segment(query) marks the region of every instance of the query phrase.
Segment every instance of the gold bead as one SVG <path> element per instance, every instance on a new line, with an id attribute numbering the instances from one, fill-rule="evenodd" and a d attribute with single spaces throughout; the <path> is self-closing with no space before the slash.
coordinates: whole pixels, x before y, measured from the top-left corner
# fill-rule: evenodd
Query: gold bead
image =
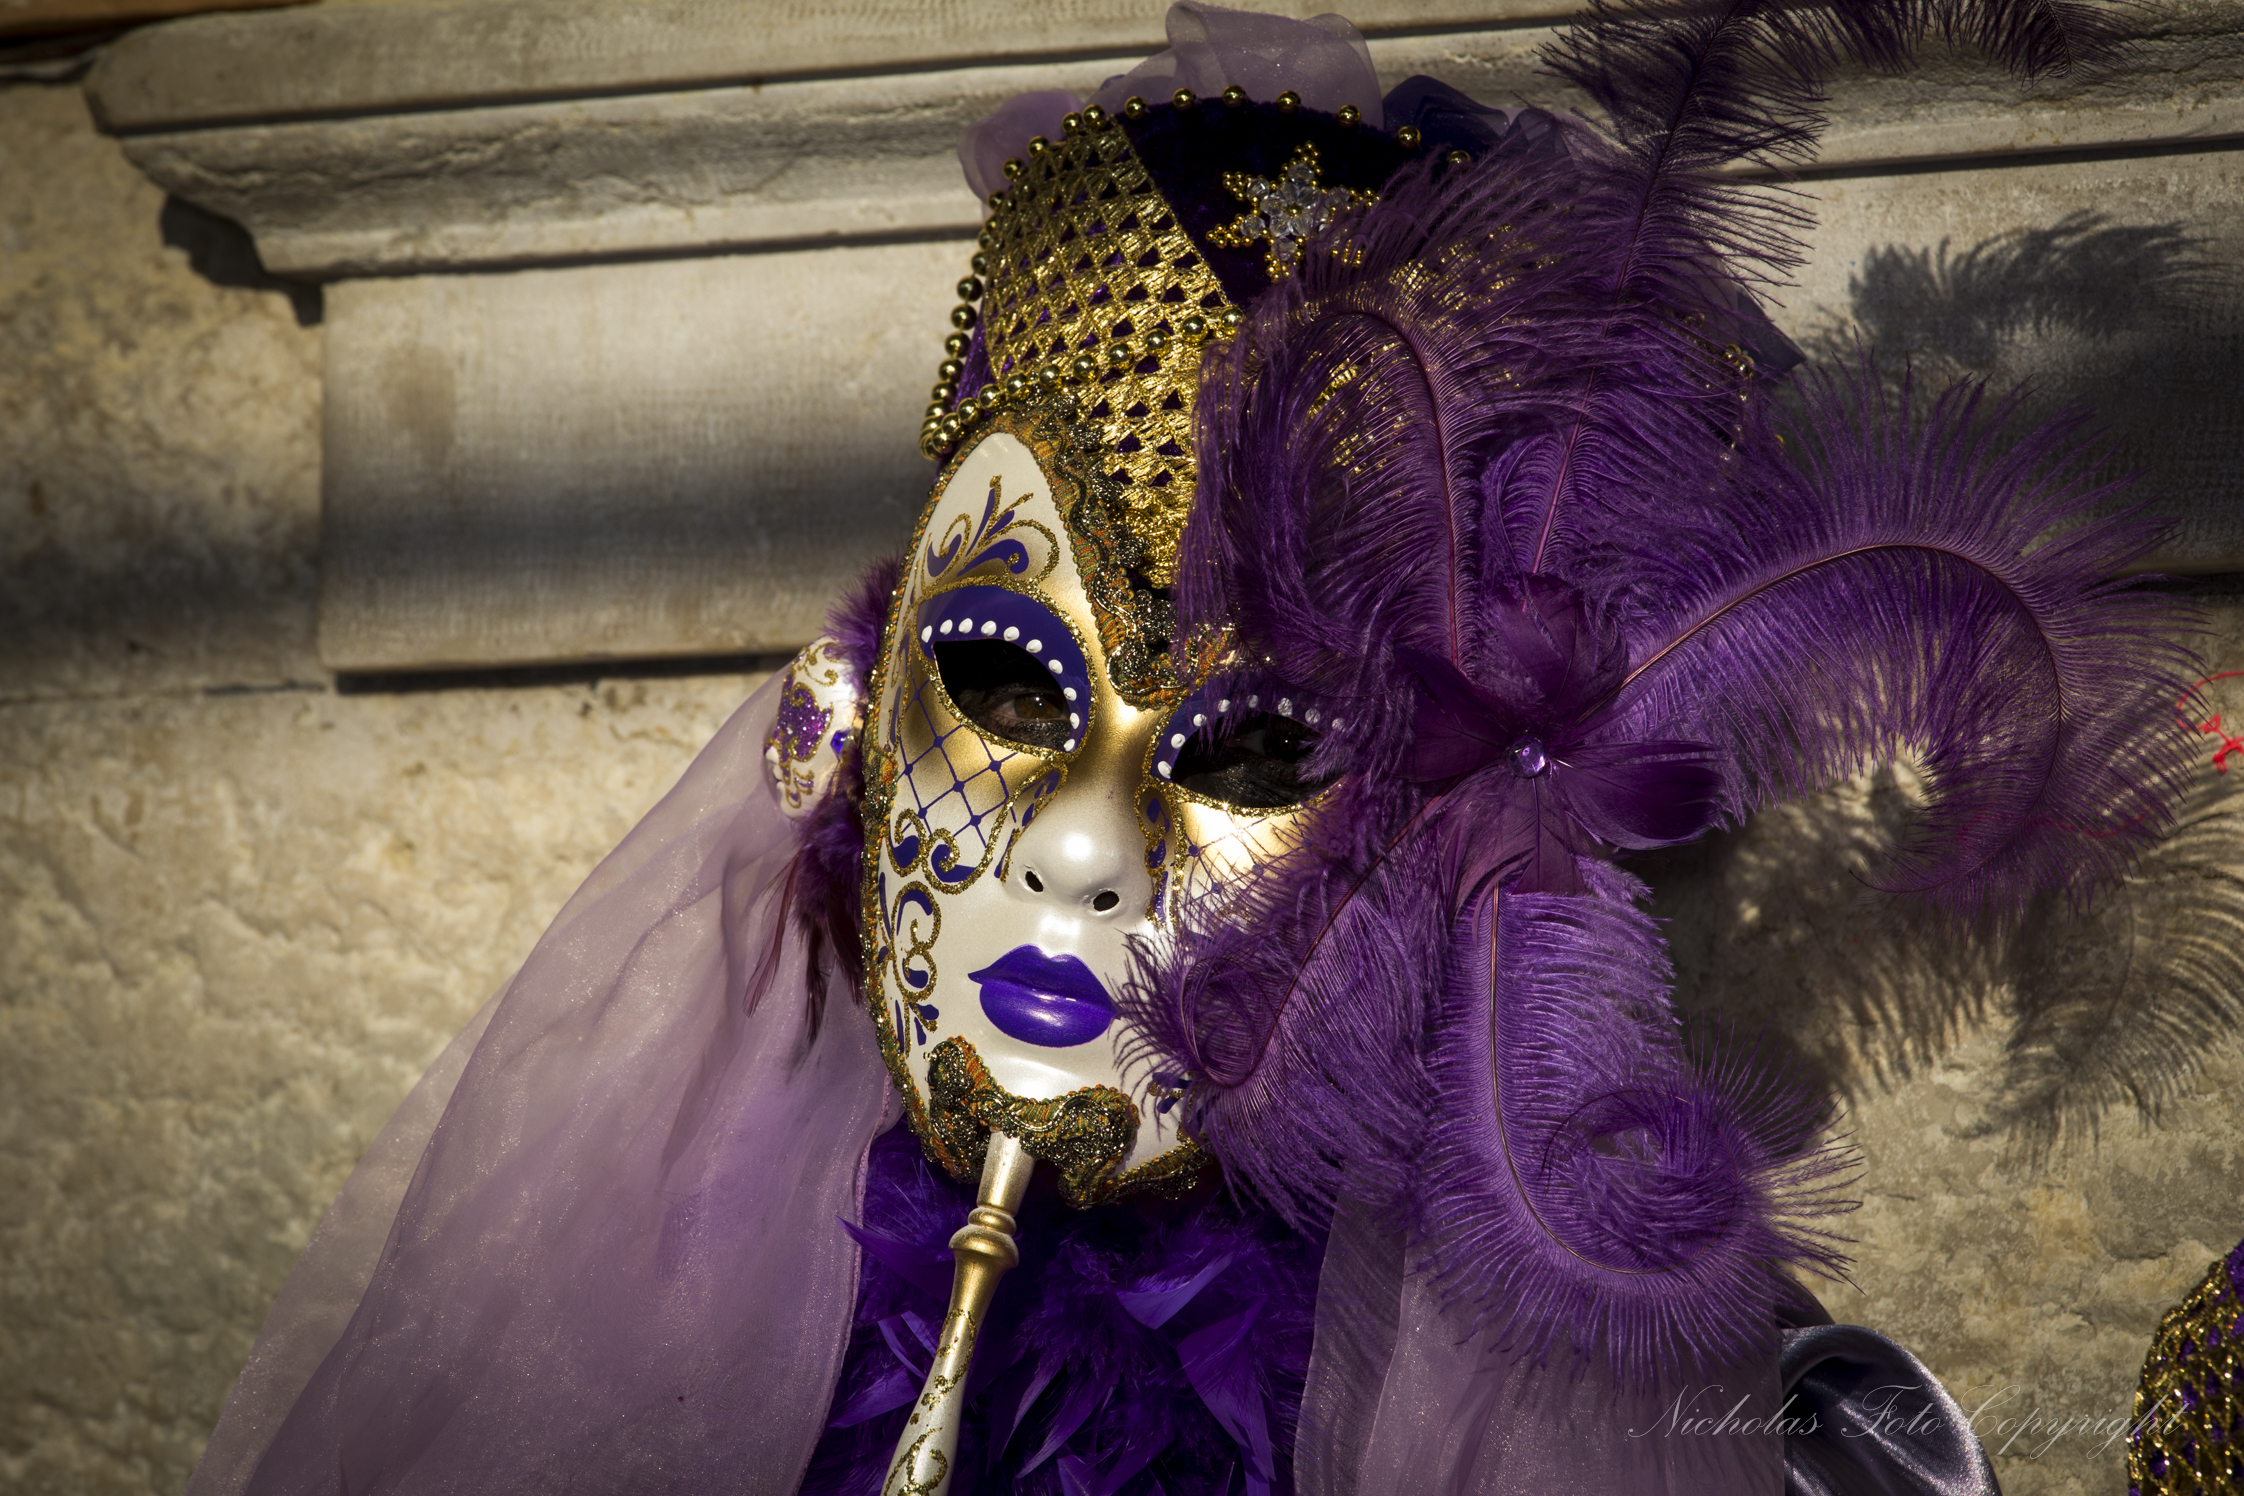
<path id="1" fill-rule="evenodd" d="M 950 320 L 953 326 L 963 332 L 974 327 L 979 317 L 972 306 L 961 305 L 953 309 Z"/>
<path id="2" fill-rule="evenodd" d="M 1361 120 L 1361 112 L 1358 107 L 1351 104 L 1342 106 L 1336 116 L 1336 121 L 1343 128 L 1354 128 Z"/>
<path id="3" fill-rule="evenodd" d="M 1196 101 L 1196 97 L 1189 88 L 1179 88 L 1172 96 L 1172 105 L 1180 111 L 1192 108 Z"/>
<path id="4" fill-rule="evenodd" d="M 1084 111 L 1083 120 L 1092 130 L 1102 130 L 1110 124 L 1110 117 L 1101 106 L 1093 104 Z"/>
<path id="5" fill-rule="evenodd" d="M 1298 94 L 1290 89 L 1279 94 L 1275 102 L 1278 109 L 1283 113 L 1292 113 L 1298 110 L 1301 102 Z"/>
<path id="6" fill-rule="evenodd" d="M 955 382 L 963 371 L 963 363 L 958 358 L 948 358 L 938 365 L 939 379 L 946 382 Z"/>
<path id="7" fill-rule="evenodd" d="M 1147 348 L 1152 352 L 1159 353 L 1167 347 L 1171 340 L 1170 334 L 1165 330 L 1157 328 L 1147 334 L 1144 341 Z"/>
<path id="8" fill-rule="evenodd" d="M 1226 308 L 1222 316 L 1223 325 L 1228 329 L 1235 331 L 1243 326 L 1246 319 L 1242 310 L 1236 307 Z"/>
<path id="9" fill-rule="evenodd" d="M 1006 378 L 1003 385 L 1006 395 L 1017 398 L 1028 390 L 1030 381 L 1024 374 L 1017 372 Z"/>
<path id="10" fill-rule="evenodd" d="M 930 395 L 931 400 L 943 404 L 947 408 L 958 392 L 956 381 L 945 381 L 937 384 L 931 388 Z"/>
<path id="11" fill-rule="evenodd" d="M 982 296 L 983 288 L 980 279 L 970 276 L 957 283 L 956 294 L 963 301 L 976 301 Z"/>
<path id="12" fill-rule="evenodd" d="M 993 227 L 985 225 L 977 235 L 977 244 L 979 249 L 986 251 L 994 248 L 996 237 Z"/>
<path id="13" fill-rule="evenodd" d="M 1237 109 L 1247 101 L 1246 92 L 1241 86 L 1234 84 L 1226 87 L 1221 94 L 1222 101 L 1227 108 Z"/>
<path id="14" fill-rule="evenodd" d="M 940 425 L 940 432 L 947 439 L 954 439 L 965 428 L 966 418 L 960 412 L 953 412 L 945 417 Z"/>
<path id="15" fill-rule="evenodd" d="M 1144 99 L 1140 96 L 1133 95 L 1126 100 L 1124 106 L 1124 115 L 1131 120 L 1141 120 L 1145 115 L 1148 107 Z"/>
<path id="16" fill-rule="evenodd" d="M 988 271 L 988 254 L 979 250 L 970 258 L 970 269 L 974 275 L 981 276 L 986 275 Z"/>
<path id="17" fill-rule="evenodd" d="M 1445 155 L 1445 162 L 1452 167 L 1461 167 L 1469 164 L 1470 158 L 1466 152 L 1460 149 L 1453 149 Z"/>
<path id="18" fill-rule="evenodd" d="M 1183 318 L 1180 324 L 1180 329 L 1186 337 L 1197 340 L 1205 336 L 1208 329 L 1206 319 L 1197 312 Z"/>
<path id="19" fill-rule="evenodd" d="M 1064 135 L 1071 136 L 1081 133 L 1084 127 L 1085 117 L 1082 113 L 1071 112 L 1063 116 L 1062 125 Z"/>
<path id="20" fill-rule="evenodd" d="M 1050 148 L 1050 141 L 1044 135 L 1036 135 L 1031 137 L 1027 144 L 1027 148 L 1032 158 L 1044 155 Z"/>
<path id="21" fill-rule="evenodd" d="M 1058 387 L 1061 376 L 1059 370 L 1050 365 L 1044 365 L 1037 370 L 1034 377 L 1037 385 L 1041 391 L 1048 394 Z"/>
<path id="22" fill-rule="evenodd" d="M 1085 353 L 1079 355 L 1071 361 L 1070 370 L 1076 379 L 1089 379 L 1097 372 L 1097 361 L 1092 355 Z"/>
<path id="23" fill-rule="evenodd" d="M 970 346 L 970 338 L 963 332 L 955 332 L 946 336 L 943 346 L 947 354 L 953 358 L 962 358 Z"/>
<path id="24" fill-rule="evenodd" d="M 931 402 L 926 409 L 925 418 L 931 422 L 938 422 L 942 416 L 948 413 L 949 407 L 945 401 L 938 399 Z"/>
<path id="25" fill-rule="evenodd" d="M 993 212 L 1001 211 L 1007 207 L 1008 203 L 1007 197 L 1003 189 L 989 194 L 988 203 Z"/>
<path id="26" fill-rule="evenodd" d="M 1003 175 L 1010 181 L 1018 181 L 1025 170 L 1025 163 L 1017 158 L 1007 159 L 1002 168 Z"/>
<path id="27" fill-rule="evenodd" d="M 1109 347 L 1106 354 L 1107 364 L 1116 369 L 1121 369 L 1135 361 L 1131 350 L 1126 342 L 1117 342 Z"/>
<path id="28" fill-rule="evenodd" d="M 1418 127 L 1411 125 L 1404 125 L 1395 132 L 1396 143 L 1405 151 L 1415 151 L 1422 143 L 1422 135 Z"/>

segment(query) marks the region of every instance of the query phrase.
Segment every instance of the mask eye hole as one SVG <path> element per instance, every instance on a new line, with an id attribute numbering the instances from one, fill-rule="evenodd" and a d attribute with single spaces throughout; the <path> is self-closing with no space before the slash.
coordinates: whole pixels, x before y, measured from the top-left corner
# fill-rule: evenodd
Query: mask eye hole
<path id="1" fill-rule="evenodd" d="M 1080 708 L 1065 698 L 1064 688 L 1049 669 L 1023 648 L 1000 640 L 975 640 L 933 644 L 935 661 L 945 692 L 968 720 L 990 735 L 1026 747 L 1055 751 L 1071 750 L 1080 735 Z"/>
<path id="2" fill-rule="evenodd" d="M 1232 717 L 1219 737 L 1204 731 L 1194 734 L 1179 751 L 1170 778 L 1185 789 L 1217 802 L 1242 808 L 1271 809 L 1298 805 L 1325 787 L 1328 780 L 1309 777 L 1300 766 L 1318 744 L 1318 732 L 1298 720 L 1266 712 L 1252 711 Z"/>

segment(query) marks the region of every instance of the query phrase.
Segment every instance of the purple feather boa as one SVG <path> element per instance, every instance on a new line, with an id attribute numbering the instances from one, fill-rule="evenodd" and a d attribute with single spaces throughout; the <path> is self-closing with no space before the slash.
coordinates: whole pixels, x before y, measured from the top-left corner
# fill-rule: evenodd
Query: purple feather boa
<path id="1" fill-rule="evenodd" d="M 1212 1194 L 1185 1202 L 1075 1211 L 1048 1192 L 1032 1195 L 1020 1213 L 1021 1265 L 1005 1278 L 981 1335 L 952 1493 L 1011 1492 L 1026 1496 L 1149 1496 L 1153 1492 L 1261 1495 L 1292 1490 L 1293 1428 L 1309 1351 L 1320 1251 L 1269 1216 Z M 950 1291 L 952 1260 L 946 1244 L 972 1205 L 971 1192 L 930 1164 L 901 1124 L 876 1142 L 869 1156 L 863 1226 L 850 1228 L 864 1249 L 854 1326 L 830 1421 L 801 1489 L 805 1496 L 862 1496 L 878 1487 L 929 1362 Z"/>

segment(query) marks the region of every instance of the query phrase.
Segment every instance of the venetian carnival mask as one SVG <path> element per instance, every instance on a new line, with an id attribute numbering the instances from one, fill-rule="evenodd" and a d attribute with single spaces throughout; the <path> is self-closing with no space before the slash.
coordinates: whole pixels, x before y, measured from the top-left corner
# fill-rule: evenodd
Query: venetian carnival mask
<path id="1" fill-rule="evenodd" d="M 981 300 L 954 319 L 981 332 L 950 339 L 922 448 L 945 463 L 906 557 L 863 713 L 866 847 L 862 899 L 867 997 L 883 1050 L 922 1142 L 958 1178 L 977 1177 L 992 1130 L 1058 1166 L 1065 1198 L 1085 1206 L 1138 1187 L 1188 1184 L 1202 1157 L 1173 1114 L 1187 1077 L 1139 1063 L 1115 1005 L 1137 942 L 1161 941 L 1182 906 L 1219 894 L 1227 878 L 1288 851 L 1317 788 L 1302 767 L 1323 726 L 1319 705 L 1243 673 L 1221 637 L 1175 640 L 1166 596 L 1193 493 L 1192 414 L 1203 346 L 1241 324 L 1234 296 L 1287 274 L 1300 225 L 1268 219 L 1189 233 L 1148 167 L 1177 142 L 1142 140 L 1094 106 L 1031 142 L 1029 173 L 996 206 L 961 294 Z M 1242 131 L 1237 153 L 1327 216 L 1361 204 L 1400 154 L 1390 139 L 1305 115 L 1282 137 Z M 784 795 L 799 802 L 832 768 L 818 732 L 858 707 L 816 647 L 795 665 L 798 728 L 775 731 L 771 761 Z M 1258 202 L 1247 183 L 1226 218 Z"/>
<path id="2" fill-rule="evenodd" d="M 949 465 L 919 526 L 896 601 L 868 714 L 866 910 L 869 995 L 884 1051 L 929 1149 L 962 1178 L 978 1173 L 985 1130 L 1004 1131 L 1059 1167 L 1066 1196 L 1085 1205 L 1137 1186 L 1188 1181 L 1200 1156 L 1171 1113 L 1185 1077 L 1133 1067 L 1114 997 L 1131 970 L 1131 942 L 1157 939 L 1180 902 L 1202 895 L 1247 864 L 1282 853 L 1306 797 L 1300 764 L 1314 738 L 1313 707 L 1228 689 L 1225 671 L 1189 683 L 1163 661 L 1167 639 L 1146 637 L 1158 602 L 1130 589 L 1091 476 L 1067 458 L 1067 423 L 1056 414 L 1024 411 L 1002 417 Z"/>

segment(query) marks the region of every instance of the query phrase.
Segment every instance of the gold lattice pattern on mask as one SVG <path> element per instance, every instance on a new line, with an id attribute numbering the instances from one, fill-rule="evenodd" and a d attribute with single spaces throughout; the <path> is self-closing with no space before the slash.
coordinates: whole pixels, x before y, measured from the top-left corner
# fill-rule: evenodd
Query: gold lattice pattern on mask
<path id="1" fill-rule="evenodd" d="M 1011 189 L 1004 193 L 983 235 L 987 283 L 979 315 L 994 387 L 1074 384 L 1085 418 L 1105 439 L 1108 474 L 1122 486 L 1123 521 L 1144 549 L 1142 568 L 1149 581 L 1164 586 L 1174 577 L 1178 539 L 1192 504 L 1195 475 L 1191 430 L 1202 342 L 1242 321 L 1114 120 L 1090 111 L 1060 141 L 1033 150 Z"/>
<path id="2" fill-rule="evenodd" d="M 2203 1496 L 2244 1491 L 2244 1343 L 2244 1304 L 2238 1297 L 2228 1261 L 2216 1259 L 2203 1281 L 2164 1316 L 2145 1361 L 2134 1404 L 2127 1456 L 2129 1490 L 2145 1496 Z"/>

